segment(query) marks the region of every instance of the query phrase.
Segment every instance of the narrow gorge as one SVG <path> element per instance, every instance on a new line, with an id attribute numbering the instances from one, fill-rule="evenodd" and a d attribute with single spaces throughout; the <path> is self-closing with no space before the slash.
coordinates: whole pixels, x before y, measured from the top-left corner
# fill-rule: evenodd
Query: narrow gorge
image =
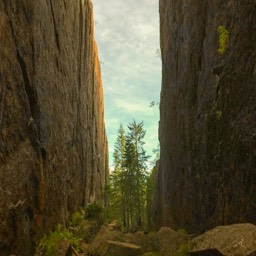
<path id="1" fill-rule="evenodd" d="M 252 0 L 182 0 L 159 0 L 162 77 L 159 130 L 160 158 L 154 170 L 152 187 L 153 195 L 143 191 L 151 199 L 144 203 L 136 202 L 140 216 L 150 214 L 150 225 L 137 230 L 132 234 L 124 232 L 116 220 L 102 227 L 90 246 L 92 253 L 74 251 L 72 255 L 135 256 L 235 255 L 235 248 L 222 249 L 210 248 L 208 254 L 200 247 L 203 240 L 219 238 L 220 243 L 227 240 L 229 245 L 233 243 L 233 234 L 253 237 L 247 254 L 236 254 L 246 256 L 256 252 L 256 226 L 256 158 L 256 2 Z M 42 237 L 54 230 L 58 224 L 68 228 L 73 214 L 90 204 L 96 202 L 109 185 L 108 143 L 104 123 L 104 102 L 100 63 L 94 33 L 93 5 L 91 0 L 0 0 L 0 256 L 33 256 Z M 193 237 L 215 228 L 215 231 L 192 241 L 189 255 L 187 244 Z M 142 121 L 138 126 L 134 120 L 134 135 L 139 128 L 142 140 L 145 134 Z M 181 249 L 185 242 L 186 249 L 185 254 L 177 254 Z M 68 244 L 63 255 L 69 256 L 68 251 L 73 245 Z M 125 140 L 124 131 L 120 127 L 121 142 Z M 106 197 L 103 208 L 108 205 L 109 196 Z M 156 232 L 152 235 L 148 230 L 153 227 Z M 231 227 L 217 227 L 236 223 Z M 80 230 L 80 226 L 76 225 L 74 231 Z M 142 214 L 143 206 L 148 212 Z M 97 251 L 102 246 L 103 254 Z M 107 253 L 107 249 L 112 250 L 112 254 Z M 123 248 L 127 248 L 126 255 Z"/>

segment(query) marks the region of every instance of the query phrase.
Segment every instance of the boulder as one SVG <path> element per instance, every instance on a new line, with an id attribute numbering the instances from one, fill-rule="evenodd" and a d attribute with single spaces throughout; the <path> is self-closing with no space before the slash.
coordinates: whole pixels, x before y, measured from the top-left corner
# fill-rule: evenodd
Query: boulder
<path id="1" fill-rule="evenodd" d="M 157 235 L 146 234 L 141 231 L 139 231 L 133 234 L 131 233 L 124 234 L 122 232 L 112 228 L 112 226 L 109 227 L 103 226 L 97 235 L 94 239 L 92 243 L 89 251 L 90 255 L 98 255 L 103 256 L 112 255 L 110 256 L 119 255 L 123 255 L 121 256 L 128 255 L 144 255 L 145 253 L 157 251 L 159 248 L 159 243 Z"/>
<path id="2" fill-rule="evenodd" d="M 124 242 L 124 235 L 122 232 L 114 230 L 115 231 L 112 231 L 108 228 L 106 226 L 102 226 L 99 232 L 94 239 L 91 244 L 90 251 L 90 255 L 106 255 L 104 254 L 108 249 L 109 243 L 106 242 L 108 241 L 115 241 Z"/>
<path id="3" fill-rule="evenodd" d="M 142 252 L 145 253 L 153 251 L 157 251 L 159 248 L 159 243 L 158 238 L 155 233 L 146 234 L 142 231 L 137 231 L 136 233 L 132 234 L 133 233 L 128 233 L 124 235 L 125 240 L 126 242 L 135 244 L 141 247 L 142 247 Z"/>
<path id="4" fill-rule="evenodd" d="M 126 256 L 137 256 L 142 255 L 141 248 L 141 247 L 131 243 L 121 242 L 115 241 L 111 241 L 109 240 L 101 247 L 104 248 L 104 252 L 103 253 L 98 255 L 103 256 L 121 256 L 119 255 Z"/>
<path id="5" fill-rule="evenodd" d="M 240 255 L 243 256 L 251 256 L 256 255 L 256 226 L 252 224 L 236 224 L 228 226 L 220 226 L 213 229 L 191 240 L 189 244 L 189 251 L 190 255 L 203 256 L 208 256 L 206 255 L 215 256 L 221 255 L 228 256 Z"/>
<path id="6" fill-rule="evenodd" d="M 109 223 L 107 227 L 111 230 L 120 230 L 121 226 L 121 225 L 118 220 L 114 220 L 110 223 Z"/>
<path id="7" fill-rule="evenodd" d="M 161 255 L 157 252 L 153 251 L 154 252 L 148 252 L 142 255 L 145 256 L 157 256 Z"/>
<path id="8" fill-rule="evenodd" d="M 100 228 L 100 223 L 95 220 L 83 220 L 80 224 L 80 225 L 77 230 L 76 233 L 77 236 L 83 238 L 83 240 L 87 243 L 91 243 L 98 232 L 99 232 Z"/>
<path id="9" fill-rule="evenodd" d="M 172 229 L 167 227 L 163 227 L 158 231 L 157 235 L 159 243 L 159 246 L 160 254 L 164 256 L 171 256 L 176 254 L 174 253 L 176 253 L 187 244 L 190 238 L 190 236 L 186 234 L 172 230 Z"/>

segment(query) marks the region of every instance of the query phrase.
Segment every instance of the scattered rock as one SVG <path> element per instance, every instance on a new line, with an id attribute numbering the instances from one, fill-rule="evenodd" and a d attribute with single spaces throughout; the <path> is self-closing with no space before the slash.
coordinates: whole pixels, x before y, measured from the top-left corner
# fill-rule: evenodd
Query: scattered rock
<path id="1" fill-rule="evenodd" d="M 157 235 L 146 234 L 142 231 L 139 231 L 133 234 L 129 233 L 125 234 L 113 228 L 111 224 L 110 228 L 103 226 L 93 241 L 91 247 L 89 251 L 91 255 L 112 255 L 110 256 L 119 255 L 143 255 L 149 252 L 153 253 L 159 249 L 159 243 Z"/>
<path id="2" fill-rule="evenodd" d="M 142 255 L 141 251 L 141 247 L 131 243 L 122 242 L 114 241 L 108 241 L 110 240 L 106 241 L 108 246 L 105 254 L 100 254 L 100 256 L 102 255 L 107 256 L 121 256 L 119 255 L 126 256 L 133 256 Z"/>
<path id="3" fill-rule="evenodd" d="M 142 247 L 142 252 L 145 253 L 153 251 L 158 250 L 159 245 L 158 236 L 157 238 L 156 234 L 150 235 L 152 234 L 146 235 L 143 231 L 139 231 L 133 234 L 129 233 L 128 233 L 124 235 L 124 237 L 126 241 L 127 242 L 135 244 L 141 247 Z"/>
<path id="4" fill-rule="evenodd" d="M 82 242 L 80 245 L 80 250 L 84 253 L 88 253 L 90 249 L 90 244 L 89 244 Z"/>
<path id="5" fill-rule="evenodd" d="M 252 224 L 235 224 L 228 226 L 220 226 L 213 229 L 197 237 L 190 241 L 189 246 L 189 253 L 192 255 L 201 256 L 208 256 L 206 255 L 215 256 L 223 255 L 226 256 L 232 256 L 236 255 L 247 256 L 251 256 L 256 255 L 256 226 Z"/>
<path id="6" fill-rule="evenodd" d="M 90 255 L 104 255 L 105 251 L 106 250 L 108 246 L 106 243 L 106 241 L 117 241 L 124 242 L 124 235 L 122 232 L 114 230 L 112 231 L 105 226 L 102 226 L 99 232 L 94 239 L 91 244 L 90 253 Z"/>
<path id="7" fill-rule="evenodd" d="M 144 254 L 142 255 L 144 256 L 157 256 L 161 255 L 157 252 L 148 252 Z"/>
<path id="8" fill-rule="evenodd" d="M 131 243 L 123 242 L 112 240 L 98 239 L 98 237 L 96 242 L 94 241 L 90 250 L 89 255 L 96 256 L 118 256 L 122 255 L 123 256 L 127 256 L 142 255 L 141 248 L 141 247 Z"/>
<path id="9" fill-rule="evenodd" d="M 91 243 L 93 240 L 95 236 L 96 236 L 100 229 L 100 224 L 96 220 L 92 220 L 88 221 L 89 220 L 83 220 L 80 225 L 76 233 L 77 235 L 78 236 L 82 238 L 86 243 Z"/>
<path id="10" fill-rule="evenodd" d="M 113 220 L 110 224 L 109 223 L 107 227 L 110 229 L 108 230 L 120 230 L 121 226 L 118 220 Z"/>
<path id="11" fill-rule="evenodd" d="M 189 235 L 178 232 L 175 231 L 170 228 L 166 227 L 163 227 L 158 231 L 157 236 L 159 241 L 159 245 L 160 255 L 165 256 L 174 255 L 174 253 L 175 253 L 180 250 L 180 249 L 183 245 L 187 244 L 190 238 Z"/>

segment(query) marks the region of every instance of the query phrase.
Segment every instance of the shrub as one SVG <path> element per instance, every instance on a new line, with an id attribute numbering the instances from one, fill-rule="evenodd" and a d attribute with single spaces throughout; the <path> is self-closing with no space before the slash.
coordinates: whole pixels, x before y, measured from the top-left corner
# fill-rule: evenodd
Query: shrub
<path id="1" fill-rule="evenodd" d="M 88 205 L 85 209 L 85 218 L 92 219 L 98 219 L 100 216 L 102 212 L 103 214 L 103 210 L 102 206 L 98 203 L 92 203 Z"/>
<path id="2" fill-rule="evenodd" d="M 82 212 L 76 212 L 72 215 L 71 220 L 71 224 L 72 226 L 76 226 L 80 225 L 84 218 L 84 212 L 80 211 Z"/>
<path id="3" fill-rule="evenodd" d="M 219 26 L 218 29 L 219 40 L 217 41 L 219 41 L 219 45 L 218 52 L 221 54 L 223 54 L 226 48 L 227 44 L 229 40 L 229 33 L 227 29 L 223 26 Z"/>
<path id="4" fill-rule="evenodd" d="M 63 228 L 59 225 L 56 229 L 55 231 L 51 232 L 48 236 L 44 235 L 40 242 L 40 247 L 43 251 L 43 255 L 46 256 L 52 256 L 57 255 L 58 247 L 63 240 L 67 240 L 69 244 L 73 246 L 74 248 L 78 250 L 79 248 L 79 244 L 78 239 L 74 237 L 73 233 L 69 232 L 68 230 Z"/>

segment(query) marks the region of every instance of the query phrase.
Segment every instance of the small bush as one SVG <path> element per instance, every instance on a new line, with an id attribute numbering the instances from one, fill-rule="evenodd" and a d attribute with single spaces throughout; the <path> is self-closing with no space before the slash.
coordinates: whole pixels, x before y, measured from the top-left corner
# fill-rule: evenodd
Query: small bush
<path id="1" fill-rule="evenodd" d="M 57 255 L 58 247 L 63 240 L 67 240 L 69 244 L 73 246 L 75 249 L 79 250 L 79 244 L 78 239 L 74 237 L 73 233 L 69 232 L 68 230 L 63 228 L 59 225 L 56 229 L 55 231 L 51 232 L 48 236 L 44 235 L 40 242 L 40 248 L 42 248 L 44 256 L 52 256 Z"/>
<path id="2" fill-rule="evenodd" d="M 76 212 L 72 215 L 71 220 L 71 224 L 72 226 L 76 226 L 80 225 L 84 218 L 84 212 L 80 211 L 82 212 Z"/>
<path id="3" fill-rule="evenodd" d="M 103 210 L 102 206 L 98 203 L 92 203 L 88 205 L 85 209 L 85 218 L 92 219 L 98 219 L 103 212 Z"/>

